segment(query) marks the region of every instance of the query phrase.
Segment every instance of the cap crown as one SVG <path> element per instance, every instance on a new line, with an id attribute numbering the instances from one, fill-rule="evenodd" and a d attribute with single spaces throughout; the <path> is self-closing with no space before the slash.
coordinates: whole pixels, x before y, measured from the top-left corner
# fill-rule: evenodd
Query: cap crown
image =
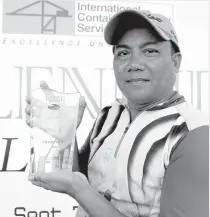
<path id="1" fill-rule="evenodd" d="M 156 26 L 163 36 L 166 36 L 171 40 L 178 44 L 178 40 L 177 35 L 173 26 L 170 20 L 166 17 L 162 15 L 154 13 L 152 13 L 149 11 L 143 11 L 142 9 L 141 13 L 145 15 L 150 21 L 154 26 Z"/>

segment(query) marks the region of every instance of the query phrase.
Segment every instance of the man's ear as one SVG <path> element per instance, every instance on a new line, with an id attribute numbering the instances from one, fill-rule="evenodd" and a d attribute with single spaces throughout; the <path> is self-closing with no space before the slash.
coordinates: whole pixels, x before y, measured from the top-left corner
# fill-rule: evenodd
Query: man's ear
<path id="1" fill-rule="evenodd" d="M 174 64 L 175 71 L 178 72 L 179 72 L 180 67 L 181 63 L 182 57 L 181 53 L 177 52 L 178 53 L 174 53 L 172 56 L 172 60 Z"/>

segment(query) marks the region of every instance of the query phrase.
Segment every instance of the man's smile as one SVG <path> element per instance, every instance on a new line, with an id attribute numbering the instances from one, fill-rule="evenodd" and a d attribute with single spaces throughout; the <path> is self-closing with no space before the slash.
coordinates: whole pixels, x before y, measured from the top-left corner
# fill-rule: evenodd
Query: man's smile
<path id="1" fill-rule="evenodd" d="M 150 81 L 149 80 L 149 79 L 138 77 L 132 77 L 134 78 L 127 79 L 126 82 L 127 83 L 134 85 L 139 85 L 143 84 Z"/>

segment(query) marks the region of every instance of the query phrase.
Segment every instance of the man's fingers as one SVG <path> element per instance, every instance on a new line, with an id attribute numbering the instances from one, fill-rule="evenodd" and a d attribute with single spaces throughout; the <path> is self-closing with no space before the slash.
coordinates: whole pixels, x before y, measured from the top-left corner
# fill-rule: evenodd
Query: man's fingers
<path id="1" fill-rule="evenodd" d="M 28 115 L 30 115 L 31 111 L 31 106 L 32 105 L 28 104 L 25 109 L 25 113 Z"/>
<path id="2" fill-rule="evenodd" d="M 26 123 L 29 127 L 33 127 L 31 125 L 31 118 L 27 113 L 26 116 Z"/>
<path id="3" fill-rule="evenodd" d="M 41 109 L 47 106 L 46 105 L 43 101 L 42 101 L 36 98 L 28 96 L 27 95 L 25 99 L 28 105 L 26 106 L 29 107 L 29 106 L 32 107 L 33 106 Z"/>
<path id="4" fill-rule="evenodd" d="M 34 118 L 40 118 L 42 113 L 41 110 L 32 108 L 30 114 L 31 117 Z"/>
<path id="5" fill-rule="evenodd" d="M 30 100 L 31 102 L 30 98 L 32 98 L 28 96 L 27 95 L 25 99 L 28 104 L 30 104 Z"/>
<path id="6" fill-rule="evenodd" d="M 46 183 L 39 181 L 31 181 L 33 185 L 40 187 L 41 187 L 47 190 L 51 190 L 50 186 Z"/>
<path id="7" fill-rule="evenodd" d="M 42 182 L 36 181 L 31 181 L 32 183 L 33 184 L 37 186 L 42 187 Z"/>
<path id="8" fill-rule="evenodd" d="M 28 105 L 25 110 L 26 115 L 30 116 L 32 118 L 39 118 L 40 117 L 42 113 L 41 114 L 41 110 L 33 108 L 32 109 L 30 105 Z"/>
<path id="9" fill-rule="evenodd" d="M 46 82 L 42 81 L 40 83 L 40 87 L 44 93 L 47 99 L 51 97 L 51 96 L 55 96 L 54 95 L 52 91 L 49 87 Z"/>
<path id="10" fill-rule="evenodd" d="M 50 174 L 51 173 L 40 172 L 36 172 L 34 175 L 34 180 L 33 181 L 46 183 L 48 181 L 48 177 Z"/>
<path id="11" fill-rule="evenodd" d="M 31 96 L 30 103 L 31 107 L 33 107 L 34 105 L 35 108 L 42 109 L 46 107 L 47 105 L 47 104 L 40 100 L 36 98 L 32 97 Z"/>
<path id="12" fill-rule="evenodd" d="M 45 132 L 46 132 L 48 128 L 49 127 L 45 125 L 47 124 L 43 122 L 46 122 L 43 120 L 37 119 L 33 118 L 35 119 L 31 119 L 31 126 L 34 127 L 38 128 L 44 131 Z"/>
<path id="13" fill-rule="evenodd" d="M 84 96 L 80 96 L 79 103 L 79 110 L 78 114 L 77 127 L 79 126 L 82 120 L 83 115 L 87 104 L 85 100 L 85 97 Z"/>
<path id="14" fill-rule="evenodd" d="M 26 116 L 26 124 L 32 128 L 35 127 L 40 129 L 44 131 L 45 133 L 47 130 L 44 123 L 38 119 L 31 118 L 31 116 L 27 115 Z"/>
<path id="15" fill-rule="evenodd" d="M 50 89 L 48 85 L 45 81 L 40 81 L 40 87 L 43 88 Z"/>
<path id="16" fill-rule="evenodd" d="M 44 182 L 43 175 L 45 173 L 35 173 L 34 176 L 33 181 L 38 182 Z"/>
<path id="17" fill-rule="evenodd" d="M 85 108 L 87 104 L 85 100 L 85 97 L 84 96 L 80 96 L 79 101 L 79 105 L 80 107 L 84 107 Z"/>
<path id="18" fill-rule="evenodd" d="M 34 118 L 32 119 L 30 116 L 26 115 L 26 123 L 29 127 L 33 128 L 34 127 L 38 128 L 46 133 L 51 136 L 55 138 L 57 138 L 58 137 L 55 131 L 53 130 L 55 129 L 51 129 L 49 125 L 47 127 L 43 120 L 38 120 L 40 119 Z"/>

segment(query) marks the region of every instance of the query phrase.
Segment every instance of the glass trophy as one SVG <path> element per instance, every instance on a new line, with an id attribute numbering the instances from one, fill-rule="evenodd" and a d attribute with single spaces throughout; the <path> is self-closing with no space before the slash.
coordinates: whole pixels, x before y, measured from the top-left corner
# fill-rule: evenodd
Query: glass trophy
<path id="1" fill-rule="evenodd" d="M 76 135 L 77 119 L 78 115 L 79 103 L 80 94 L 78 92 L 74 93 L 66 93 L 60 92 L 50 89 L 38 88 L 31 91 L 31 96 L 35 101 L 32 105 L 32 109 L 30 113 L 30 117 L 32 125 L 31 132 L 30 144 L 31 148 L 30 155 L 30 164 L 29 179 L 33 181 L 34 173 L 39 172 L 53 172 L 58 170 L 67 169 L 72 169 L 73 165 L 73 157 L 75 145 Z"/>

